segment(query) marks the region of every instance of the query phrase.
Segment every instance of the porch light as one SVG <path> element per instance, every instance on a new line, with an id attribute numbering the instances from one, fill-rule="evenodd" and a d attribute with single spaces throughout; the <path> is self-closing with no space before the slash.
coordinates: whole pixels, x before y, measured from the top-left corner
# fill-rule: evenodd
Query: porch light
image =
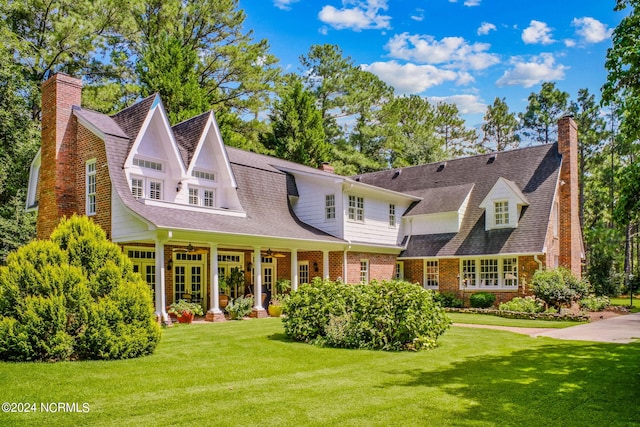
<path id="1" fill-rule="evenodd" d="M 180 181 L 177 183 L 176 192 L 180 192 L 182 188 L 182 181 Z"/>
<path id="2" fill-rule="evenodd" d="M 167 270 L 170 271 L 172 270 L 173 265 L 173 261 L 171 258 L 168 262 L 167 266 Z"/>
<path id="3" fill-rule="evenodd" d="M 313 263 L 314 272 L 318 272 L 319 270 L 318 263 L 316 262 Z"/>
<path id="4" fill-rule="evenodd" d="M 252 262 L 248 262 L 247 266 L 247 270 L 250 270 L 248 271 L 252 270 L 253 266 Z"/>

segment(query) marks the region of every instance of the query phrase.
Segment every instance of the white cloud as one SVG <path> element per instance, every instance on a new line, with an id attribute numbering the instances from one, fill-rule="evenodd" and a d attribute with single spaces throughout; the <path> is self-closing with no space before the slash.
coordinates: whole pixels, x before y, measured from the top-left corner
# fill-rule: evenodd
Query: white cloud
<path id="1" fill-rule="evenodd" d="M 575 47 L 576 45 L 576 41 L 572 39 L 566 39 L 563 41 L 566 47 Z"/>
<path id="2" fill-rule="evenodd" d="M 551 30 L 546 23 L 534 20 L 532 20 L 529 26 L 522 33 L 522 39 L 525 43 L 530 44 L 542 44 L 544 45 L 553 43 L 554 41 L 551 37 Z"/>
<path id="3" fill-rule="evenodd" d="M 364 29 L 390 29 L 390 24 L 391 16 L 385 15 L 380 15 L 379 12 L 388 9 L 387 0 L 343 0 L 343 7 L 339 9 L 329 5 L 323 7 L 317 17 L 324 23 L 329 25 L 338 30 L 345 29 L 351 29 L 355 31 L 360 31 Z M 355 7 L 348 7 L 353 4 Z"/>
<path id="4" fill-rule="evenodd" d="M 416 14 L 411 16 L 410 18 L 413 20 L 420 22 L 423 21 L 424 17 L 424 9 L 418 8 L 416 10 Z"/>
<path id="5" fill-rule="evenodd" d="M 468 7 L 471 7 L 480 5 L 481 1 L 482 0 L 466 0 L 465 2 L 464 0 L 464 5 Z"/>
<path id="6" fill-rule="evenodd" d="M 497 29 L 495 25 L 491 23 L 486 22 L 482 22 L 481 26 L 478 28 L 477 33 L 479 35 L 487 35 L 491 30 L 496 31 Z"/>
<path id="7" fill-rule="evenodd" d="M 449 64 L 457 67 L 481 70 L 496 64 L 500 61 L 498 55 L 485 52 L 491 47 L 487 43 L 475 43 L 471 44 L 461 37 L 446 37 L 439 41 L 429 35 L 410 35 L 406 32 L 392 37 L 385 47 L 389 51 L 389 55 L 394 58 L 429 64 Z"/>
<path id="8" fill-rule="evenodd" d="M 427 98 L 431 103 L 436 105 L 439 103 L 455 104 L 461 114 L 467 114 L 486 113 L 486 104 L 476 95 L 464 94 L 462 95 L 456 95 L 444 97 L 429 97 Z"/>
<path id="9" fill-rule="evenodd" d="M 562 80 L 565 72 L 569 67 L 555 63 L 555 59 L 551 53 L 543 53 L 532 58 L 527 62 L 521 58 L 517 57 L 512 58 L 511 63 L 513 64 L 513 68 L 505 72 L 501 78 L 495 83 L 499 86 L 522 86 L 526 88 L 545 81 Z"/>
<path id="10" fill-rule="evenodd" d="M 606 25 L 595 19 L 590 17 L 585 17 L 581 18 L 574 18 L 572 22 L 573 26 L 577 27 L 576 33 L 587 43 L 599 43 L 611 37 L 613 30 L 609 29 Z"/>
<path id="11" fill-rule="evenodd" d="M 439 85 L 448 81 L 457 81 L 460 77 L 459 73 L 451 70 L 440 69 L 432 65 L 400 64 L 395 61 L 377 62 L 370 64 L 364 64 L 361 66 L 363 70 L 371 72 L 388 84 L 394 87 L 397 93 L 404 94 L 413 93 L 415 94 L 420 93 L 433 86 Z"/>
<path id="12" fill-rule="evenodd" d="M 274 0 L 274 6 L 283 10 L 290 10 L 290 5 L 299 1 L 300 0 Z"/>

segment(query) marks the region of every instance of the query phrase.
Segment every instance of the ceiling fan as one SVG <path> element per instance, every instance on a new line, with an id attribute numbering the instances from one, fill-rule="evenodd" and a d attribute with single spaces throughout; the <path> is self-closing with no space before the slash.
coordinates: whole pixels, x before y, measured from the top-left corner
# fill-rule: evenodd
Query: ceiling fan
<path id="1" fill-rule="evenodd" d="M 263 255 L 267 257 L 281 258 L 285 258 L 286 256 L 285 254 L 279 253 L 275 253 L 269 248 Z"/>
<path id="2" fill-rule="evenodd" d="M 174 248 L 173 251 L 175 252 L 191 254 L 197 255 L 195 254 L 206 254 L 208 251 L 204 248 L 198 248 L 194 247 L 190 242 L 186 248 Z"/>

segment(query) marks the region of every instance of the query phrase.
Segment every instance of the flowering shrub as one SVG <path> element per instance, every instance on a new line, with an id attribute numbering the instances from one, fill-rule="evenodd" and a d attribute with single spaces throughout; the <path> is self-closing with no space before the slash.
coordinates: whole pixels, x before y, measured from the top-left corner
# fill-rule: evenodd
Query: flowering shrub
<path id="1" fill-rule="evenodd" d="M 284 311 L 286 316 L 283 320 L 285 331 L 292 338 L 301 341 L 318 343 L 335 347 L 392 350 L 414 350 L 435 347 L 437 338 L 448 328 L 450 321 L 443 309 L 434 299 L 434 294 L 414 284 L 398 281 L 353 285 L 348 285 L 337 282 L 316 280 L 311 284 L 303 285 L 284 301 Z"/>
<path id="2" fill-rule="evenodd" d="M 514 298 L 510 301 L 503 303 L 499 304 L 499 310 L 504 311 L 524 312 L 529 313 L 538 313 L 544 311 L 544 304 L 540 302 L 534 297 L 528 296 L 523 298 L 519 297 Z"/>
<path id="3" fill-rule="evenodd" d="M 548 305 L 559 309 L 562 306 L 570 305 L 573 302 L 579 301 L 583 296 L 587 296 L 592 290 L 588 282 L 579 279 L 572 275 L 570 271 L 564 268 L 559 268 L 554 270 L 538 271 L 534 274 L 532 281 L 532 287 L 534 294 Z"/>

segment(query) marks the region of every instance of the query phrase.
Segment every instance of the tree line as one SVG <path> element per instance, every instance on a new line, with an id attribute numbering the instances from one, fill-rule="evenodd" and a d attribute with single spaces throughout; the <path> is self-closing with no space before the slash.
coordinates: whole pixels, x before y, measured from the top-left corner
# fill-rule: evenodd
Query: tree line
<path id="1" fill-rule="evenodd" d="M 455 103 L 432 103 L 417 95 L 395 96 L 393 88 L 360 67 L 336 45 L 315 45 L 302 55 L 297 73 L 284 73 L 266 40 L 255 40 L 252 31 L 244 28 L 245 14 L 236 0 L 131 0 L 116 2 L 109 0 L 27 0 L 19 2 L 0 0 L 0 264 L 8 253 L 34 237 L 34 216 L 23 212 L 29 166 L 39 146 L 40 85 L 51 73 L 61 72 L 84 78 L 83 107 L 111 114 L 151 94 L 159 92 L 172 125 L 211 109 L 215 112 L 225 144 L 287 159 L 315 167 L 328 160 L 339 174 L 351 175 L 393 167 L 401 167 L 532 144 L 555 142 L 556 119 L 570 111 L 579 125 L 580 213 L 588 255 L 586 269 L 593 282 L 602 283 L 603 293 L 615 292 L 623 274 L 637 270 L 638 247 L 636 241 L 640 168 L 635 163 L 638 135 L 638 58 L 634 57 L 639 38 L 636 11 L 638 0 L 617 0 L 617 10 L 632 9 L 613 34 L 614 44 L 607 57 L 608 80 L 603 87 L 603 104 L 584 88 L 574 100 L 552 82 L 543 83 L 538 93 L 531 92 L 524 112 L 511 112 L 504 98 L 495 98 L 478 129 L 467 127 Z M 626 244 L 626 256 L 618 249 Z"/>

